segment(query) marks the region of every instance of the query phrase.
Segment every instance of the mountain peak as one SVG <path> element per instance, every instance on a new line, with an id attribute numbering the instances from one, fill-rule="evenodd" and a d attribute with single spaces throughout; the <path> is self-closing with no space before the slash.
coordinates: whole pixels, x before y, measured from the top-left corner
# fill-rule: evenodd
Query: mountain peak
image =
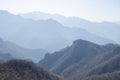
<path id="1" fill-rule="evenodd" d="M 81 39 L 79 39 L 72 42 L 74 43 L 73 44 L 75 45 L 82 44 L 80 45 L 84 44 L 82 45 L 94 44 L 94 43 Z"/>
<path id="2" fill-rule="evenodd" d="M 79 40 L 76 40 L 72 43 L 84 42 L 88 42 L 82 39 L 77 39 Z"/>

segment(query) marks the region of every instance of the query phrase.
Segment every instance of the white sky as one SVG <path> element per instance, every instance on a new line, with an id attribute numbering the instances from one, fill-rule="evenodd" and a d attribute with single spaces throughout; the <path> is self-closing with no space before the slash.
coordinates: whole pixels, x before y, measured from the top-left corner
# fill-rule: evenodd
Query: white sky
<path id="1" fill-rule="evenodd" d="M 35 11 L 39 11 L 48 13 L 52 13 L 55 14 L 53 13 L 61 14 L 65 16 L 79 16 L 79 17 L 93 21 L 107 21 L 116 22 L 120 22 L 120 0 L 0 0 L 0 10 L 6 10 L 10 12 L 15 14 L 24 13 Z"/>

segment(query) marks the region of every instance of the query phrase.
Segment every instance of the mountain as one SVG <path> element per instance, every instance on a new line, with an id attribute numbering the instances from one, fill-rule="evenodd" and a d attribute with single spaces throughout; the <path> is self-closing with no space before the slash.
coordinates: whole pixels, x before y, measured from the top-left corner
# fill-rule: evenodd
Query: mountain
<path id="1" fill-rule="evenodd" d="M 7 40 L 8 40 L 15 43 L 16 44 L 26 48 L 39 49 L 39 48 L 46 49 L 48 51 L 53 52 L 57 50 L 61 49 L 67 46 L 72 44 L 73 40 L 80 39 L 88 40 L 96 43 L 103 44 L 110 43 L 114 43 L 114 41 L 98 36 L 83 29 L 79 28 L 72 28 L 63 26 L 63 25 L 56 21 L 52 19 L 44 20 L 39 20 L 25 19 L 22 17 L 18 15 L 14 15 L 9 13 L 9 12 L 4 11 L 0 11 L 0 36 Z"/>
<path id="2" fill-rule="evenodd" d="M 57 74 L 64 76 L 67 80 L 78 80 L 82 79 L 84 80 L 84 78 L 94 75 L 99 75 L 101 73 L 99 72 L 100 70 L 102 75 L 105 72 L 105 73 L 109 72 L 110 69 L 112 73 L 114 71 L 116 70 L 118 69 L 116 65 L 118 64 L 114 61 L 115 62 L 110 62 L 108 61 L 110 60 L 112 61 L 115 59 L 113 58 L 120 59 L 115 57 L 119 56 L 117 55 L 120 55 L 119 52 L 120 48 L 119 50 L 120 45 L 114 44 L 99 45 L 88 41 L 82 40 L 81 39 L 79 40 L 74 41 L 72 45 L 68 47 L 54 53 L 50 54 L 46 54 L 45 58 L 39 62 L 42 66 Z M 109 66 L 107 62 L 111 65 Z M 102 64 L 103 67 L 100 67 Z M 116 64 L 114 65 L 113 65 L 114 63 Z M 114 67 L 114 69 L 113 71 L 113 67 Z M 106 69 L 106 72 L 104 71 Z"/>
<path id="3" fill-rule="evenodd" d="M 29 59 L 36 62 L 42 59 L 43 59 L 44 55 L 48 52 L 42 49 L 33 49 L 23 48 L 9 41 L 4 41 L 4 40 L 0 38 L 0 51 L 4 53 L 8 53 L 13 57 L 17 59 Z"/>
<path id="4" fill-rule="evenodd" d="M 42 19 L 46 20 L 49 19 L 53 19 L 57 21 L 65 26 L 72 27 L 77 27 L 85 29 L 90 32 L 100 36 L 103 37 L 110 39 L 114 41 L 115 41 L 120 44 L 120 37 L 119 39 L 120 31 L 119 33 L 120 28 L 120 24 L 115 23 L 111 22 L 93 22 L 77 17 L 66 17 L 61 15 L 55 14 L 50 14 L 39 12 L 30 12 L 32 13 L 20 14 L 20 15 L 25 18 L 30 18 L 36 20 L 44 20 Z"/>
<path id="5" fill-rule="evenodd" d="M 0 64 L 0 79 L 3 80 L 62 80 L 62 79 L 55 75 L 45 70 L 36 64 L 33 63 L 33 62 L 22 60 L 13 60 L 11 61 L 10 61 Z"/>

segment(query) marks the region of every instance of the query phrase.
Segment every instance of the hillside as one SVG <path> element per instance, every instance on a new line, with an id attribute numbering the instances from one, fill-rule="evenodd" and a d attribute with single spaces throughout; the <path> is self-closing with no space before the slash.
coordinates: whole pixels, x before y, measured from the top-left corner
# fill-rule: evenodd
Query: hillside
<path id="1" fill-rule="evenodd" d="M 104 55 L 103 54 L 101 61 L 102 59 L 101 63 L 94 67 L 89 71 L 88 71 L 87 75 L 89 76 L 93 76 L 87 79 L 94 79 L 92 80 L 97 79 L 101 79 L 102 80 L 106 79 L 111 80 L 115 80 L 120 79 L 119 75 L 120 67 L 119 60 L 120 62 L 120 47 L 117 48 L 110 53 L 108 53 Z"/>
<path id="2" fill-rule="evenodd" d="M 98 75 L 100 70 L 102 75 L 104 71 L 104 68 L 103 67 L 99 69 L 98 70 L 97 66 L 99 67 L 104 64 L 106 64 L 106 67 L 105 69 L 108 69 L 109 65 L 108 67 L 107 65 L 108 64 L 104 63 L 109 61 L 109 58 L 112 62 L 113 61 L 114 55 L 115 57 L 117 53 L 119 56 L 119 54 L 117 51 L 115 54 L 116 49 L 119 50 L 119 48 L 116 48 L 120 46 L 116 44 L 99 45 L 88 41 L 82 40 L 78 40 L 74 41 L 72 45 L 60 51 L 56 52 L 52 54 L 46 54 L 45 58 L 41 61 L 40 60 L 40 64 L 44 67 L 45 67 L 51 71 L 52 71 L 57 74 L 64 76 L 67 80 L 76 80 L 83 79 L 89 76 L 96 75 L 98 71 Z M 111 61 L 110 64 L 112 66 L 112 63 Z M 113 66 L 117 66 L 115 65 L 113 65 Z M 109 69 L 112 70 L 112 68 Z M 101 70 L 102 68 L 103 70 L 103 71 Z M 112 72 L 115 70 L 111 71 Z M 110 71 L 105 71 L 108 72 Z M 118 57 L 117 59 L 119 59 Z M 116 67 L 115 69 L 117 69 Z"/>
<path id="3" fill-rule="evenodd" d="M 10 61 L 0 64 L 0 80 L 62 80 L 62 79 L 55 75 L 54 75 L 51 73 L 45 70 L 32 62 L 28 61 L 20 60 L 13 60 L 11 61 Z"/>

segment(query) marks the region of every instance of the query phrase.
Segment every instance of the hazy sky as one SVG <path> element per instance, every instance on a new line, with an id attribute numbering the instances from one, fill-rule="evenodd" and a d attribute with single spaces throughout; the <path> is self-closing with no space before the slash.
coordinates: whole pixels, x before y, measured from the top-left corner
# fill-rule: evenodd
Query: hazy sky
<path id="1" fill-rule="evenodd" d="M 0 9 L 3 10 L 8 10 L 8 11 L 16 14 L 20 13 L 24 13 L 34 11 L 38 11 L 50 13 L 56 13 L 61 14 L 67 16 L 79 16 L 79 17 L 87 19 L 93 21 L 105 21 L 120 22 L 120 0 L 0 0 Z"/>

